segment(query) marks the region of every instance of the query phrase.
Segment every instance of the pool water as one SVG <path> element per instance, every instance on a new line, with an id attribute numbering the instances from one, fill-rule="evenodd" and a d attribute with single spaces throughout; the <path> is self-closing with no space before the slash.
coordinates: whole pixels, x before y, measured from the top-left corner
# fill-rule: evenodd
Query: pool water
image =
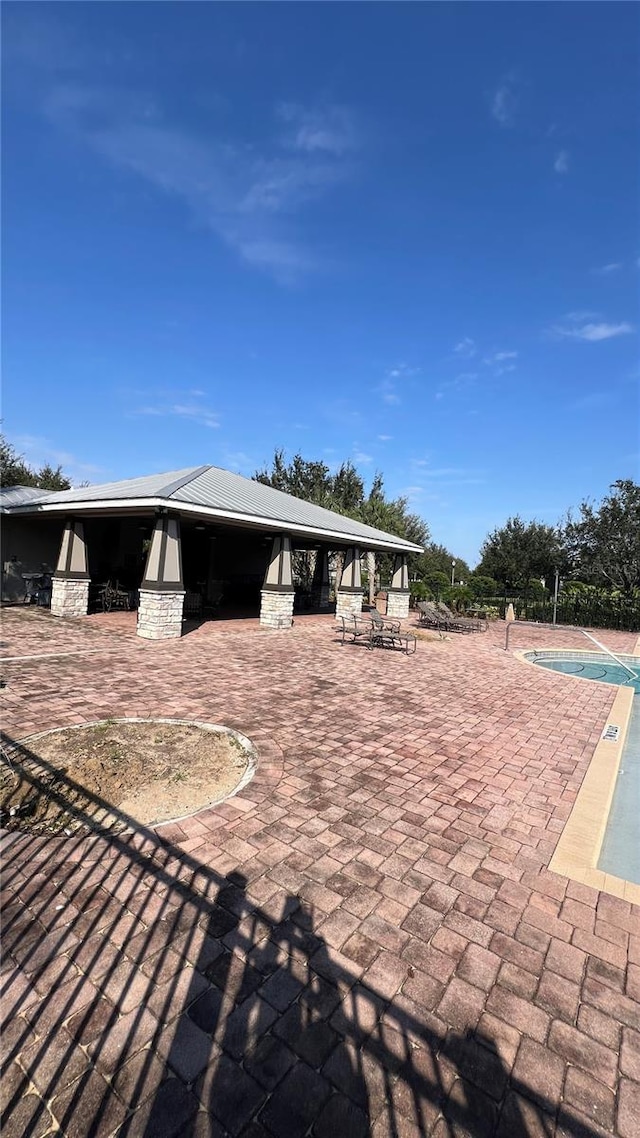
<path id="1" fill-rule="evenodd" d="M 547 669 L 581 678 L 631 687 L 635 694 L 629 726 L 622 754 L 612 802 L 598 863 L 598 869 L 640 885 L 640 678 L 633 680 L 623 667 L 601 654 L 574 653 L 557 651 L 544 653 L 529 652 L 525 655 L 528 660 Z M 620 654 L 622 659 L 635 673 L 640 673 L 640 658 Z"/>
<path id="2" fill-rule="evenodd" d="M 531 661 L 544 668 L 565 674 L 578 676 L 584 679 L 596 680 L 611 684 L 628 686 L 633 688 L 636 694 L 640 694 L 640 678 L 632 680 L 630 674 L 618 664 L 607 661 L 605 657 L 601 657 L 597 660 L 590 658 L 583 660 L 572 658 L 565 658 L 542 656 L 536 656 L 532 653 L 527 655 Z M 636 668 L 632 662 L 634 658 L 629 657 L 629 666 L 633 671 L 640 672 L 640 659 L 636 659 Z M 626 657 L 623 662 L 628 663 Z"/>

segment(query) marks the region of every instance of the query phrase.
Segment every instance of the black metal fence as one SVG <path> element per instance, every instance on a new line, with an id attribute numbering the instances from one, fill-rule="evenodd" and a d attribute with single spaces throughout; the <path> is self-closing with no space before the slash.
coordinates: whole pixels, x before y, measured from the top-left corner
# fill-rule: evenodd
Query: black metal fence
<path id="1" fill-rule="evenodd" d="M 563 624 L 630 631 L 640 631 L 640 597 L 613 596 L 604 592 L 559 594 L 556 619 L 558 624 Z M 516 619 L 551 623 L 553 619 L 553 598 L 534 598 L 523 595 L 504 596 L 482 599 L 486 605 L 498 608 L 500 616 L 504 617 L 507 605 L 512 602 Z"/>

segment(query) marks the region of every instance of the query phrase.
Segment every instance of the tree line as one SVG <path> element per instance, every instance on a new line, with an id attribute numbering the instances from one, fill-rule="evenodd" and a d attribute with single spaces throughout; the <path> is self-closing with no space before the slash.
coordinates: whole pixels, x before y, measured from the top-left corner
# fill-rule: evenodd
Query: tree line
<path id="1" fill-rule="evenodd" d="M 409 510 L 406 497 L 390 498 L 385 493 L 383 475 L 376 473 L 367 493 L 364 480 L 351 461 L 346 461 L 333 473 L 325 462 L 305 460 L 299 452 L 287 463 L 283 449 L 276 449 L 271 467 L 256 471 L 253 478 L 275 488 L 333 510 L 423 546 L 424 554 L 409 556 L 411 577 L 436 594 L 451 586 L 454 575 L 457 588 L 463 586 L 477 596 L 493 596 L 505 591 L 531 591 L 553 587 L 556 570 L 563 577 L 618 590 L 627 597 L 640 588 L 640 487 L 631 480 L 618 480 L 611 485 L 609 493 L 599 505 L 584 500 L 574 516 L 571 512 L 555 526 L 514 516 L 489 534 L 482 545 L 479 562 L 473 572 L 465 560 L 431 539 L 427 521 Z"/>
<path id="2" fill-rule="evenodd" d="M 506 590 L 526 590 L 530 583 L 542 580 L 548 585 L 553 582 L 556 571 L 564 578 L 578 580 L 584 584 L 618 590 L 624 597 L 632 597 L 640 588 L 640 486 L 629 479 L 615 481 L 599 505 L 584 499 L 574 515 L 570 510 L 565 519 L 555 526 L 547 525 L 534 521 L 526 522 L 517 515 L 488 535 L 483 544 L 477 572 L 492 577 Z"/>

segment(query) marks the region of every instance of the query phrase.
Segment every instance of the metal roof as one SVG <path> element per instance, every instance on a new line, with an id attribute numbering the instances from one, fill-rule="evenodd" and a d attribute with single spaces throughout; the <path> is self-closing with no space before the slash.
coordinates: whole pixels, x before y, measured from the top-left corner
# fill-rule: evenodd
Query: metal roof
<path id="1" fill-rule="evenodd" d="M 13 486 L 0 488 L 0 512 L 4 512 L 15 506 L 30 504 L 33 501 L 40 498 L 48 492 L 40 488 L 24 486 Z"/>
<path id="2" fill-rule="evenodd" d="M 213 466 L 199 466 L 171 472 L 63 491 L 41 493 L 37 501 L 10 504 L 20 509 L 20 513 L 58 510 L 75 503 L 78 508 L 100 508 L 114 502 L 131 507 L 171 501 L 176 509 L 229 519 L 272 528 L 280 528 L 317 537 L 329 535 L 372 547 L 421 552 L 421 547 L 398 537 L 224 469 Z"/>

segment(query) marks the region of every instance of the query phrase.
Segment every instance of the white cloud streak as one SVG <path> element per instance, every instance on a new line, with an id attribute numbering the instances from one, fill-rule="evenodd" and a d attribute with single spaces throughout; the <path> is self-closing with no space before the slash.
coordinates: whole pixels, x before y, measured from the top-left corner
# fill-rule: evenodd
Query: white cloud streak
<path id="1" fill-rule="evenodd" d="M 554 337 L 594 343 L 632 333 L 635 327 L 628 322 L 610 323 L 605 321 L 593 322 L 592 320 L 584 322 L 585 314 L 573 313 L 566 316 L 567 323 L 553 326 L 550 331 Z"/>
<path id="2" fill-rule="evenodd" d="M 617 272 L 623 268 L 623 264 L 620 262 L 611 262 L 593 269 L 592 272 L 597 275 L 607 276 Z"/>
<path id="3" fill-rule="evenodd" d="M 281 103 L 277 109 L 278 118 L 289 127 L 284 139 L 285 144 L 294 149 L 311 154 L 319 152 L 340 156 L 355 148 L 358 144 L 358 134 L 354 114 L 349 108 L 338 105 L 326 105 L 309 108 L 297 103 Z"/>
<path id="4" fill-rule="evenodd" d="M 199 425 L 212 429 L 216 429 L 220 427 L 219 415 L 198 403 L 169 403 L 151 404 L 144 405 L 131 412 L 137 416 L 168 417 L 175 417 L 189 420 Z"/>
<path id="5" fill-rule="evenodd" d="M 49 464 L 55 467 L 61 466 L 64 473 L 72 483 L 77 483 L 105 473 L 104 468 L 78 459 L 74 454 L 59 448 L 46 437 L 24 434 L 16 437 L 12 440 L 18 452 L 23 455 L 28 464 L 37 468 Z"/>
<path id="6" fill-rule="evenodd" d="M 472 358 L 477 352 L 477 348 L 474 340 L 466 336 L 454 346 L 453 351 L 455 354 L 462 358 Z"/>
<path id="7" fill-rule="evenodd" d="M 565 150 L 560 150 L 557 155 L 554 162 L 554 169 L 557 174 L 563 175 L 569 172 L 569 153 Z"/>
<path id="8" fill-rule="evenodd" d="M 513 350 L 505 350 L 501 351 L 498 351 L 484 358 L 482 362 L 486 365 L 491 366 L 502 363 L 506 361 L 513 360 L 518 357 L 518 352 Z"/>
<path id="9" fill-rule="evenodd" d="M 265 144 L 261 152 L 241 142 L 198 137 L 165 122 L 148 100 L 123 97 L 111 90 L 59 85 L 50 92 L 44 111 L 55 127 L 66 130 L 114 166 L 133 173 L 162 193 L 180 200 L 197 220 L 211 230 L 250 266 L 269 272 L 281 283 L 292 283 L 302 274 L 318 266 L 318 262 L 301 239 L 296 219 L 303 209 L 350 177 L 353 168 L 345 157 L 352 145 L 345 132 L 338 139 L 338 124 L 347 113 L 344 108 L 327 108 L 325 133 L 321 110 L 305 113 L 304 108 L 288 104 L 289 121 L 297 128 L 296 138 L 285 143 L 275 138 Z"/>
<path id="10" fill-rule="evenodd" d="M 503 80 L 494 93 L 491 103 L 491 113 L 493 118 L 502 127 L 511 127 L 515 124 L 519 103 L 519 99 L 516 80 L 513 74 L 509 74 Z"/>

